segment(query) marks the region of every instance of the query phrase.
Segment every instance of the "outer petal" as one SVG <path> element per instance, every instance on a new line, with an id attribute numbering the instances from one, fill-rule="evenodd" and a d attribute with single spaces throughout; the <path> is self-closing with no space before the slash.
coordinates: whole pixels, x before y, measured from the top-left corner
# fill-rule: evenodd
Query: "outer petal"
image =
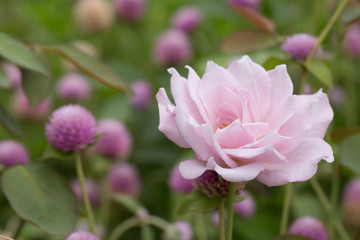
<path id="1" fill-rule="evenodd" d="M 286 65 L 280 65 L 275 68 L 275 69 L 268 71 L 268 74 L 271 80 L 271 109 L 277 108 L 282 105 L 293 92 L 293 85 L 290 77 L 287 72 Z"/>
<path id="2" fill-rule="evenodd" d="M 193 159 L 194 160 L 189 160 L 183 161 L 180 163 L 179 168 L 181 175 L 186 179 L 194 179 L 200 176 L 206 171 L 206 167 L 207 163 L 206 161 L 197 160 Z"/>
<path id="3" fill-rule="evenodd" d="M 324 159 L 329 162 L 331 162 L 334 160 L 332 148 L 323 140 L 319 138 L 305 138 L 293 151 L 286 156 L 288 160 L 286 163 L 269 166 L 262 172 L 261 172 L 257 178 L 260 181 L 269 186 L 273 186 L 282 185 L 288 183 L 288 182 L 305 181 L 309 179 L 316 173 L 317 169 L 317 165 L 320 160 Z"/>
<path id="4" fill-rule="evenodd" d="M 159 125 L 159 130 L 165 134 L 169 139 L 181 147 L 185 148 L 189 148 L 190 147 L 179 132 L 175 122 L 175 108 L 168 98 L 164 89 L 162 88 L 161 88 L 156 95 L 157 101 L 158 101 L 159 113 L 160 122 Z"/>

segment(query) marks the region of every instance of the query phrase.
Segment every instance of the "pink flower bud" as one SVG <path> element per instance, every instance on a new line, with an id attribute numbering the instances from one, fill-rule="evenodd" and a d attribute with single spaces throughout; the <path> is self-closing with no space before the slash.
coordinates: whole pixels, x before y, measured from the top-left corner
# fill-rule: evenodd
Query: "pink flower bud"
<path id="1" fill-rule="evenodd" d="M 246 7 L 250 8 L 255 9 L 259 8 L 260 4 L 260 1 L 258 0 L 228 0 L 228 3 L 232 5 L 234 5 L 238 7 Z"/>
<path id="2" fill-rule="evenodd" d="M 335 87 L 329 90 L 329 97 L 331 102 L 336 105 L 340 105 L 344 103 L 345 102 L 346 94 L 343 88 L 339 86 L 335 86 Z"/>
<path id="3" fill-rule="evenodd" d="M 311 88 L 310 84 L 307 83 L 304 87 L 304 94 L 312 94 L 312 86 Z"/>
<path id="4" fill-rule="evenodd" d="M 13 89 L 19 89 L 21 86 L 22 75 L 20 70 L 15 64 L 9 63 L 4 63 L 2 66 L 2 68 L 7 76 Z"/>
<path id="5" fill-rule="evenodd" d="M 186 32 L 189 32 L 195 29 L 202 21 L 202 14 L 198 8 L 194 7 L 183 7 L 179 9 L 174 13 L 174 14 L 171 21 L 172 23 L 172 27 L 179 30 Z"/>
<path id="6" fill-rule="evenodd" d="M 85 179 L 85 188 L 86 188 L 90 203 L 94 207 L 99 205 L 100 201 L 100 192 L 97 185 L 96 184 L 93 180 L 89 179 Z M 77 199 L 80 204 L 83 204 L 83 196 L 80 183 L 78 180 L 73 180 L 70 185 L 73 191 L 74 192 Z"/>
<path id="7" fill-rule="evenodd" d="M 116 165 L 111 168 L 108 174 L 108 179 L 110 190 L 113 192 L 117 192 L 128 195 L 133 197 L 137 197 L 139 195 L 140 191 L 140 180 L 139 175 L 137 170 L 134 166 L 129 163 L 123 163 Z"/>
<path id="8" fill-rule="evenodd" d="M 117 120 L 113 119 L 104 119 L 98 122 L 98 131 L 101 135 L 98 142 L 93 148 L 95 152 L 109 158 L 115 159 L 127 157 L 131 151 L 132 147 L 132 140 L 131 136 L 126 127 L 123 123 Z"/>
<path id="9" fill-rule="evenodd" d="M 342 48 L 345 53 L 350 56 L 355 57 L 359 57 L 360 55 L 360 23 L 353 23 L 348 29 L 345 36 L 342 44 Z"/>
<path id="10" fill-rule="evenodd" d="M 59 97 L 63 100 L 68 101 L 81 101 L 85 100 L 89 98 L 91 94 L 91 90 L 90 86 L 88 82 L 82 75 L 75 73 L 71 73 L 62 77 L 59 81 L 57 87 L 57 93 Z"/>
<path id="11" fill-rule="evenodd" d="M 328 240 L 329 236 L 327 229 L 325 227 L 322 222 L 312 217 L 303 217 L 299 218 L 295 221 L 293 223 L 290 227 L 288 232 L 295 235 L 303 236 L 309 238 L 313 240 Z"/>
<path id="12" fill-rule="evenodd" d="M 40 121 L 45 119 L 48 115 L 51 108 L 52 102 L 50 98 L 49 97 L 42 101 L 42 102 L 35 106 L 31 106 L 29 101 L 26 96 L 22 90 L 18 90 L 14 95 L 11 101 L 11 105 L 14 115 L 22 119 L 34 121 Z"/>
<path id="13" fill-rule="evenodd" d="M 256 204 L 254 199 L 252 195 L 248 192 L 244 190 L 242 191 L 242 195 L 246 195 L 247 197 L 247 198 L 240 202 L 234 203 L 234 213 L 239 216 L 247 219 L 252 217 L 254 215 L 256 208 Z"/>
<path id="14" fill-rule="evenodd" d="M 303 33 L 299 33 L 301 34 L 297 34 L 287 37 L 285 41 L 282 45 L 281 48 L 290 55 L 297 60 L 302 60 L 306 59 L 308 55 L 309 55 L 317 41 L 317 38 L 309 34 Z M 316 56 L 320 55 L 322 53 L 322 49 L 323 48 L 319 47 L 316 52 L 315 55 Z"/>
<path id="15" fill-rule="evenodd" d="M 360 227 L 360 178 L 356 178 L 349 182 L 346 186 L 345 190 L 343 194 L 342 202 L 343 214 L 345 221 L 350 225 L 356 227 Z"/>
<path id="16" fill-rule="evenodd" d="M 186 194 L 192 192 L 192 191 L 194 188 L 193 184 L 193 180 L 184 179 L 180 172 L 178 163 L 172 170 L 171 173 L 169 181 L 169 185 L 170 187 L 174 192 Z"/>
<path id="17" fill-rule="evenodd" d="M 65 152 L 79 150 L 83 147 L 93 142 L 96 132 L 95 119 L 93 115 L 87 110 L 83 107 L 79 105 L 74 105 L 70 104 L 61 107 L 54 111 L 52 115 L 49 119 L 49 123 L 46 126 L 45 133 L 47 138 L 49 142 L 57 148 Z"/>
<path id="18" fill-rule="evenodd" d="M 132 96 L 130 100 L 132 105 L 136 108 L 141 109 L 146 109 L 149 105 L 152 99 L 153 95 L 153 91 L 151 85 L 146 81 L 137 81 L 131 85 L 131 90 L 133 91 L 134 95 L 135 96 Z"/>
<path id="19" fill-rule="evenodd" d="M 146 4 L 145 0 L 115 0 L 114 3 L 115 9 L 117 13 L 118 16 L 127 21 L 132 22 L 140 20 L 143 17 L 146 5 Z"/>
<path id="20" fill-rule="evenodd" d="M 219 225 L 220 220 L 219 217 L 219 213 L 218 211 L 214 211 L 211 216 L 211 222 L 214 226 L 218 227 Z"/>
<path id="21" fill-rule="evenodd" d="M 13 166 L 19 164 L 27 164 L 29 161 L 28 153 L 25 147 L 19 142 L 11 140 L 3 140 L 5 141 L 0 141 L 0 164 L 4 165 L 5 166 Z"/>
<path id="22" fill-rule="evenodd" d="M 101 240 L 97 236 L 89 232 L 80 230 L 81 231 L 74 232 L 67 236 L 65 240 Z"/>
<path id="23" fill-rule="evenodd" d="M 181 235 L 180 240 L 191 240 L 193 234 L 192 229 L 189 223 L 184 221 L 179 221 L 175 222 L 176 229 L 177 228 Z"/>
<path id="24" fill-rule="evenodd" d="M 186 34 L 181 31 L 177 30 L 168 30 L 159 36 L 155 43 L 154 50 L 154 58 L 156 63 L 163 66 L 167 66 L 179 64 L 183 64 L 189 60 L 192 54 L 192 49 L 191 44 Z"/>

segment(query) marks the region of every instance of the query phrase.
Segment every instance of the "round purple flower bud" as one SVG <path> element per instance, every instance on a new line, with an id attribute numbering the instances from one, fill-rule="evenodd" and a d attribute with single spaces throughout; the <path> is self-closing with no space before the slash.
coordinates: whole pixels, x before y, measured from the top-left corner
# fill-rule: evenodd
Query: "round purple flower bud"
<path id="1" fill-rule="evenodd" d="M 335 87 L 329 90 L 329 95 L 330 101 L 336 105 L 340 105 L 345 102 L 346 94 L 343 88 L 339 86 L 335 86 Z"/>
<path id="2" fill-rule="evenodd" d="M 34 121 L 40 121 L 45 119 L 48 115 L 51 108 L 52 102 L 50 98 L 47 98 L 37 105 L 35 106 L 31 106 L 30 103 L 28 99 L 22 90 L 18 90 L 14 95 L 11 102 L 11 107 L 14 114 L 18 117 L 22 119 Z"/>
<path id="3" fill-rule="evenodd" d="M 307 83 L 304 87 L 304 94 L 308 94 L 306 95 L 311 94 L 312 94 L 312 86 L 311 88 L 310 84 Z"/>
<path id="4" fill-rule="evenodd" d="M 230 182 L 227 181 L 221 178 L 220 177 L 215 171 L 211 170 L 206 170 L 202 175 L 194 180 L 194 186 L 207 196 L 210 198 L 217 197 L 227 197 L 229 193 L 229 188 Z M 244 187 L 246 183 L 247 182 L 238 182 L 240 183 L 236 183 L 236 193 L 239 193 Z"/>
<path id="5" fill-rule="evenodd" d="M 85 188 L 86 188 L 90 203 L 94 207 L 99 205 L 100 201 L 100 193 L 98 187 L 94 181 L 90 179 L 85 179 Z M 83 204 L 83 196 L 80 183 L 78 180 L 73 180 L 70 185 L 77 199 L 80 204 Z"/>
<path id="6" fill-rule="evenodd" d="M 81 75 L 76 73 L 71 73 L 62 77 L 59 81 L 57 87 L 57 93 L 60 98 L 66 101 L 80 101 L 88 99 L 91 93 L 91 89 L 89 84 L 87 80 Z"/>
<path id="7" fill-rule="evenodd" d="M 220 220 L 219 217 L 219 213 L 218 211 L 214 211 L 211 216 L 211 222 L 213 225 L 218 227 L 219 225 Z"/>
<path id="8" fill-rule="evenodd" d="M 115 0 L 114 3 L 115 9 L 118 16 L 125 20 L 130 22 L 134 22 L 139 20 L 143 17 L 146 5 L 146 4 L 145 0 Z"/>
<path id="9" fill-rule="evenodd" d="M 313 240 L 328 240 L 329 236 L 329 235 L 326 228 L 325 227 L 322 222 L 312 217 L 302 217 L 300 218 L 299 218 L 295 221 L 293 223 L 290 227 L 288 232 L 291 234 L 302 236 L 309 238 Z"/>
<path id="10" fill-rule="evenodd" d="M 117 192 L 128 195 L 133 197 L 137 197 L 139 195 L 140 191 L 140 180 L 138 172 L 136 168 L 132 165 L 128 163 L 123 163 L 114 166 L 111 168 L 108 174 L 108 181 L 110 189 L 113 192 Z"/>
<path id="11" fill-rule="evenodd" d="M 191 240 L 193 234 L 192 229 L 189 223 L 184 221 L 178 221 L 174 223 L 174 224 L 179 232 L 180 232 L 181 238 L 180 236 L 180 240 Z"/>
<path id="12" fill-rule="evenodd" d="M 19 164 L 27 164 L 29 161 L 28 153 L 24 146 L 20 143 L 16 141 L 10 140 L 5 140 L 0 142 L 0 164 L 4 165 L 5 166 L 13 166 Z"/>
<path id="13" fill-rule="evenodd" d="M 151 85 L 146 81 L 137 81 L 131 85 L 131 90 L 132 90 L 134 94 L 131 98 L 130 100 L 132 105 L 136 108 L 140 109 L 144 109 L 148 107 L 150 103 L 152 98 L 153 92 Z"/>
<path id="14" fill-rule="evenodd" d="M 301 34 L 297 34 L 287 37 L 285 41 L 282 45 L 281 48 L 290 55 L 297 60 L 303 60 L 307 58 L 317 41 L 317 38 L 309 34 L 303 33 L 299 33 Z M 322 49 L 323 48 L 319 47 L 316 52 L 315 55 L 316 56 L 320 55 L 322 53 Z"/>
<path id="15" fill-rule="evenodd" d="M 342 48 L 345 53 L 350 56 L 355 57 L 359 57 L 360 55 L 360 23 L 355 23 L 350 26 L 347 31 L 342 44 Z"/>
<path id="16" fill-rule="evenodd" d="M 186 32 L 189 32 L 195 29 L 202 21 L 202 14 L 198 8 L 194 7 L 183 7 L 176 11 L 173 16 L 171 21 L 172 23 L 172 27 L 179 30 Z"/>
<path id="17" fill-rule="evenodd" d="M 192 54 L 192 48 L 189 40 L 187 36 L 184 32 L 177 30 L 168 30 L 159 36 L 155 43 L 154 50 L 154 58 L 156 63 L 163 66 L 167 66 L 185 63 L 189 60 Z"/>
<path id="18" fill-rule="evenodd" d="M 244 190 L 243 192 L 242 190 L 242 195 L 246 195 L 247 197 L 247 198 L 240 202 L 234 203 L 234 213 L 239 216 L 246 219 L 250 218 L 254 215 L 256 208 L 256 204 L 254 199 L 252 195 L 248 192 Z"/>
<path id="19" fill-rule="evenodd" d="M 250 8 L 255 9 L 259 8 L 260 4 L 260 1 L 258 0 L 228 0 L 228 2 L 231 6 L 232 5 L 239 7 L 246 7 Z"/>
<path id="20" fill-rule="evenodd" d="M 74 232 L 67 236 L 65 240 L 101 240 L 97 236 L 91 233 L 86 231 L 80 230 L 81 231 Z"/>
<path id="21" fill-rule="evenodd" d="M 93 142 L 96 132 L 95 119 L 93 115 L 87 110 L 83 107 L 79 105 L 74 105 L 70 104 L 61 107 L 54 111 L 52 115 L 49 119 L 49 122 L 46 126 L 45 133 L 49 142 L 57 148 L 65 152 L 79 150 L 83 147 Z"/>
<path id="22" fill-rule="evenodd" d="M 132 139 L 130 134 L 124 124 L 117 120 L 111 119 L 104 119 L 98 122 L 98 131 L 101 135 L 98 142 L 93 148 L 95 152 L 104 156 L 112 159 L 116 159 L 128 156 L 131 151 L 132 147 Z"/>
<path id="23" fill-rule="evenodd" d="M 356 178 L 351 181 L 346 185 L 342 200 L 343 215 L 346 222 L 350 225 L 356 227 L 360 227 L 360 178 Z"/>
<path id="24" fill-rule="evenodd" d="M 181 174 L 179 169 L 179 165 L 178 164 L 172 169 L 171 174 L 169 180 L 169 185 L 170 187 L 174 192 L 186 194 L 192 192 L 192 191 L 194 188 L 193 184 L 193 180 L 185 179 Z"/>
<path id="25" fill-rule="evenodd" d="M 22 75 L 20 70 L 15 64 L 9 63 L 5 63 L 1 66 L 4 71 L 10 82 L 11 88 L 15 89 L 19 89 L 21 86 Z"/>

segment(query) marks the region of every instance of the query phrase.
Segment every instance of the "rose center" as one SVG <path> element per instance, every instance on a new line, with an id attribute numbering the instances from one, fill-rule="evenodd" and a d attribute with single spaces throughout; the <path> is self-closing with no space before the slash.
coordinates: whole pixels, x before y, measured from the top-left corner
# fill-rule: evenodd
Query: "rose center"
<path id="1" fill-rule="evenodd" d="M 226 123 L 223 123 L 218 127 L 221 129 L 225 128 L 230 124 Z"/>

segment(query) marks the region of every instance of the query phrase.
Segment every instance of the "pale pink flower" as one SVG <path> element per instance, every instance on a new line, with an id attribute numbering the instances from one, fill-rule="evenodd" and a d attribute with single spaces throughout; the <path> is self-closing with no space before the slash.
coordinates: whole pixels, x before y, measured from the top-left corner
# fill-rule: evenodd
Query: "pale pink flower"
<path id="1" fill-rule="evenodd" d="M 212 62 L 208 62 L 205 73 L 202 79 L 189 67 L 188 79 L 180 76 L 176 70 L 172 68 L 168 70 L 172 74 L 171 83 L 171 91 L 176 105 L 172 104 L 162 87 L 157 94 L 160 116 L 159 130 L 163 132 L 167 137 L 181 147 L 194 149 L 195 158 L 181 163 L 180 170 L 185 179 L 193 179 L 198 177 L 207 170 L 214 170 L 226 180 L 232 182 L 248 181 L 255 178 L 269 186 L 281 185 L 289 182 L 309 180 L 317 171 L 317 164 L 322 158 L 331 163 L 334 159 L 332 149 L 323 139 L 328 126 L 334 116 L 326 95 L 320 90 L 312 95 L 293 95 L 293 85 L 284 64 L 272 70 L 266 71 L 259 65 L 251 61 L 249 57 L 245 56 L 225 69 Z"/>
<path id="2" fill-rule="evenodd" d="M 293 234 L 306 237 L 313 240 L 328 240 L 329 238 L 329 234 L 326 228 L 323 223 L 319 220 L 312 217 L 302 217 L 295 220 L 290 227 L 288 232 L 292 234 Z"/>

